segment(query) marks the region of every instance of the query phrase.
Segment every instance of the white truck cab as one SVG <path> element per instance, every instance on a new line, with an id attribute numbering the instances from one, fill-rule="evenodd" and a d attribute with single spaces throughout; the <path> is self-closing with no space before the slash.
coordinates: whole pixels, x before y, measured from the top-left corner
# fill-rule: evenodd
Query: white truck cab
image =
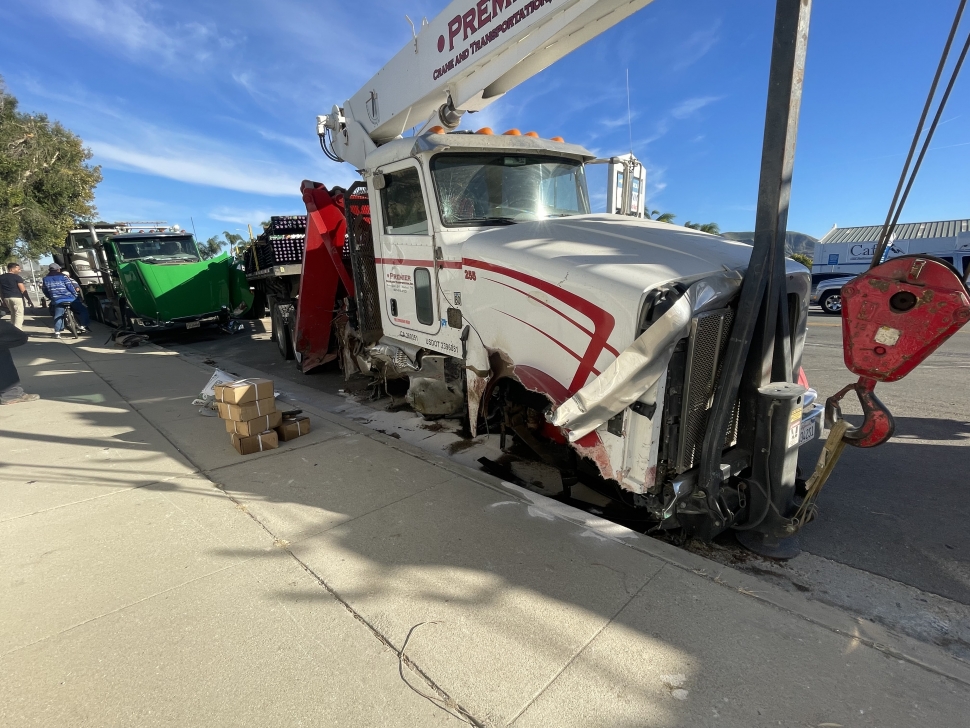
<path id="1" fill-rule="evenodd" d="M 323 150 L 332 160 L 350 162 L 364 178 L 369 205 L 366 213 L 351 191 L 326 191 L 319 183 L 303 183 L 310 229 L 337 231 L 325 221 L 343 193 L 347 244 L 337 239 L 324 262 L 339 268 L 349 258 L 355 292 L 341 303 L 338 275 L 330 277 L 339 310 L 340 362 L 375 377 L 389 394 L 394 390 L 424 417 L 461 417 L 472 437 L 481 429 L 512 436 L 519 449 L 561 472 L 563 485 L 578 481 L 649 512 L 660 526 L 708 538 L 752 516 L 770 532 L 762 495 L 745 480 L 766 456 L 791 471 L 791 483 L 771 497 L 784 512 L 794 509 L 794 454 L 802 441 L 818 436 L 821 407 L 815 404 L 801 369 L 811 276 L 803 266 L 789 260 L 777 292 L 789 312 L 783 323 L 791 367 L 769 393 L 745 383 L 726 425 L 717 473 L 723 482 L 712 497 L 697 487 L 701 450 L 752 246 L 640 216 L 645 172 L 628 159 L 619 214 L 591 214 L 584 168 L 595 156 L 580 146 L 532 132 L 457 129 L 464 118 L 649 2 L 645 0 L 496 0 L 490 3 L 455 0 L 352 97 L 316 120 Z M 746 382 L 761 381 L 765 364 L 753 354 L 746 361 Z M 334 305 L 326 299 L 312 304 L 328 318 Z M 300 297 L 297 328 L 308 315 Z M 778 431 L 763 447 L 766 426 Z M 305 264 L 301 292 L 310 285 Z"/>

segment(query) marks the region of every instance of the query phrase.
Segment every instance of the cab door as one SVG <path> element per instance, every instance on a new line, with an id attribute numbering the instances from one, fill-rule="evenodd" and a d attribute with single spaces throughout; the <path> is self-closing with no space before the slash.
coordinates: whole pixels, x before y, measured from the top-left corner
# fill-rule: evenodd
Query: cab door
<path id="1" fill-rule="evenodd" d="M 434 255 L 434 242 L 428 214 L 428 206 L 420 169 L 413 160 L 383 167 L 379 189 L 381 224 L 380 246 L 381 250 L 380 267 L 382 271 L 385 296 L 385 314 L 395 328 L 432 335 L 441 329 L 437 298 L 437 276 Z"/>

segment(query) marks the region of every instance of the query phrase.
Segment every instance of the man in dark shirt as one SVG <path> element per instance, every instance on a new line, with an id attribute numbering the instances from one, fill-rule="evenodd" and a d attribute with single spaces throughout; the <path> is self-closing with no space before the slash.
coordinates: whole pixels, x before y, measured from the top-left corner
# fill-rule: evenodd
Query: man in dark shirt
<path id="1" fill-rule="evenodd" d="M 29 305 L 33 306 L 26 291 L 24 280 L 20 275 L 21 267 L 18 263 L 7 263 L 7 273 L 0 274 L 0 295 L 6 308 L 10 311 L 13 325 L 17 328 L 22 330 L 25 310 L 24 302 L 25 296 Z"/>

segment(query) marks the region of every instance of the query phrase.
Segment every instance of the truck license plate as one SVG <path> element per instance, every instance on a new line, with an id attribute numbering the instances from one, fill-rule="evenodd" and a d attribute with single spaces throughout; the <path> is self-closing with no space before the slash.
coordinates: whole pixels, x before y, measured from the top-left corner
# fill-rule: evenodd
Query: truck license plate
<path id="1" fill-rule="evenodd" d="M 188 322 L 186 325 L 186 329 L 193 329 L 200 328 L 201 324 L 201 322 L 196 321 L 194 322 Z"/>
<path id="2" fill-rule="evenodd" d="M 799 445 L 803 445 L 807 442 L 812 441 L 815 437 L 815 431 L 816 423 L 815 418 L 802 423 L 800 428 Z"/>

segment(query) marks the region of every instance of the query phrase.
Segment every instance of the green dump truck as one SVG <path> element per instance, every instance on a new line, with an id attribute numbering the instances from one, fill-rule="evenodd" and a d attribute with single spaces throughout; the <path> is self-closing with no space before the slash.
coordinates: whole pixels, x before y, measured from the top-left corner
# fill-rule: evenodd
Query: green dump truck
<path id="1" fill-rule="evenodd" d="M 63 263 L 82 286 L 87 304 L 96 319 L 111 325 L 144 333 L 197 328 L 209 325 L 229 325 L 232 319 L 243 314 L 253 302 L 245 274 L 235 260 L 225 253 L 207 260 L 203 259 L 193 236 L 182 230 L 166 227 L 134 228 L 131 224 L 116 223 L 112 229 L 104 227 L 69 232 L 62 254 Z"/>

